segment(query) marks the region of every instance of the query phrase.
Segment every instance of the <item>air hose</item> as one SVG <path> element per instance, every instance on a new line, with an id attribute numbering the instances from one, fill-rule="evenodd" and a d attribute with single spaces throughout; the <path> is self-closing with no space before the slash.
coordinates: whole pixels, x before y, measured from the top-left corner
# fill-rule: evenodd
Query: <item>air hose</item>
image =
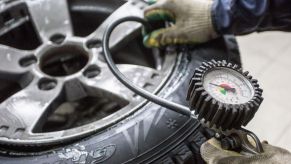
<path id="1" fill-rule="evenodd" d="M 187 116 L 191 116 L 192 114 L 188 107 L 180 104 L 175 103 L 160 97 L 145 90 L 139 87 L 134 84 L 121 73 L 114 62 L 112 58 L 112 55 L 110 51 L 109 44 L 110 37 L 115 28 L 119 25 L 125 22 L 137 22 L 142 24 L 145 28 L 146 29 L 150 29 L 150 26 L 148 22 L 143 19 L 138 17 L 131 16 L 129 17 L 122 18 L 116 21 L 109 25 L 107 29 L 105 31 L 102 44 L 103 44 L 103 49 L 106 63 L 107 63 L 111 71 L 118 80 L 128 88 L 138 95 L 152 102 L 164 107 L 168 109 L 179 113 Z"/>

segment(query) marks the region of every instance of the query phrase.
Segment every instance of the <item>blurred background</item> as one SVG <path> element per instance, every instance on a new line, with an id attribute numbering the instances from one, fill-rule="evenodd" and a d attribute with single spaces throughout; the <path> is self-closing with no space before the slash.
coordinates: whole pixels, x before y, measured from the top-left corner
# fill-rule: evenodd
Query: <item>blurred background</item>
<path id="1" fill-rule="evenodd" d="M 263 95 L 265 99 L 258 112 L 255 117 L 247 127 L 249 129 L 256 133 L 261 140 L 266 140 L 271 144 L 291 150 L 291 141 L 290 143 L 291 135 L 291 33 L 277 32 L 266 32 L 262 33 L 256 33 L 240 37 L 237 38 L 239 43 L 244 69 L 250 71 L 251 74 L 259 80 L 260 84 L 264 90 L 264 94 Z"/>

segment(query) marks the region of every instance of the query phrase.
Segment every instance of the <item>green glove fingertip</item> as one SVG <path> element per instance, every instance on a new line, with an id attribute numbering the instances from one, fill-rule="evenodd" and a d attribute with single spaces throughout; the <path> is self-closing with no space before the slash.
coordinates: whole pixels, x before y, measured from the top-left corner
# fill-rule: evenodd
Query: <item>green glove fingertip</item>
<path id="1" fill-rule="evenodd" d="M 153 9 L 146 11 L 144 15 L 145 15 L 146 20 L 151 21 L 169 21 L 175 23 L 175 21 L 174 14 L 169 11 L 162 9 Z"/>
<path id="2" fill-rule="evenodd" d="M 150 48 L 156 48 L 160 46 L 159 42 L 153 37 L 152 38 L 152 34 L 147 34 L 149 35 L 145 35 L 143 38 L 143 43 L 145 47 Z"/>

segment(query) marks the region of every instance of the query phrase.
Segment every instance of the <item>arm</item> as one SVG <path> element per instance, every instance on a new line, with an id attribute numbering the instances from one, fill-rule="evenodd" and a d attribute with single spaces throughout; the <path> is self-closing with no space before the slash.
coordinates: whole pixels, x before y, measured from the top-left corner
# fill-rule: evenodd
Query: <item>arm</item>
<path id="1" fill-rule="evenodd" d="M 203 43 L 215 38 L 220 35 L 229 34 L 241 35 L 256 32 L 274 30 L 287 31 L 291 31 L 291 0 L 157 0 L 157 3 L 151 6 L 145 10 L 145 18 L 149 21 L 170 21 L 174 23 L 172 27 L 157 29 L 144 37 L 144 42 L 147 47 L 158 47 L 173 44 L 194 44 Z"/>
<path id="2" fill-rule="evenodd" d="M 291 31 L 291 0 L 215 0 L 212 9 L 212 15 L 213 23 L 217 32 L 220 34 L 234 34 L 238 35 L 247 34 L 253 32 L 267 31 L 274 30 L 287 31 Z"/>

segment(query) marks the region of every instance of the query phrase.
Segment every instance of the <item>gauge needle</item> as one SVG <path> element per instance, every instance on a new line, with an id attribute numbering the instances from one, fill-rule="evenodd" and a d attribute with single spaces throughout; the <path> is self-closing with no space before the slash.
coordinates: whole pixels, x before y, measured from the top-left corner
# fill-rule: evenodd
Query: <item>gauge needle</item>
<path id="1" fill-rule="evenodd" d="M 233 93 L 237 92 L 236 91 L 236 89 L 225 85 L 219 85 L 212 83 L 210 83 L 211 85 L 223 88 L 224 89 L 227 91 L 229 91 Z"/>

